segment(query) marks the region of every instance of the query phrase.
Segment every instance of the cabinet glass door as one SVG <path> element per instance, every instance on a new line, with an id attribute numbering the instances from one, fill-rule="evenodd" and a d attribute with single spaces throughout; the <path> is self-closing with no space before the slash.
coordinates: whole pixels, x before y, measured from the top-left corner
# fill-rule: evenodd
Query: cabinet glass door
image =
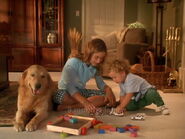
<path id="1" fill-rule="evenodd" d="M 39 32 L 40 37 L 40 41 L 39 41 L 41 45 L 45 44 L 57 44 L 61 42 L 59 39 L 61 35 L 60 34 L 61 31 L 60 30 L 61 27 L 58 25 L 61 25 L 61 10 L 60 6 L 61 2 L 60 0 L 41 0 L 40 3 L 39 13 L 40 17 L 39 22 L 40 22 L 39 26 L 40 34 Z"/>

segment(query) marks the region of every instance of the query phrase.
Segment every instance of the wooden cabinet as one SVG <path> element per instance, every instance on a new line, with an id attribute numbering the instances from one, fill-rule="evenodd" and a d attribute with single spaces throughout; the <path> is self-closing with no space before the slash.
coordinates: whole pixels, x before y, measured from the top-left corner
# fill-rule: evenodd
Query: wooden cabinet
<path id="1" fill-rule="evenodd" d="M 59 47 L 57 48 L 58 47 L 53 48 L 47 47 L 43 47 L 42 49 L 41 47 L 39 54 L 40 52 L 40 64 L 47 68 L 48 70 L 53 71 L 60 71 L 62 67 L 61 67 L 63 64 L 63 58 L 62 60 L 63 54 L 63 49 Z"/>
<path id="2" fill-rule="evenodd" d="M 11 22 L 11 51 L 12 57 L 9 62 L 9 67 L 10 71 L 22 71 L 31 65 L 35 64 L 39 64 L 45 67 L 51 71 L 61 71 L 63 66 L 64 57 L 63 50 L 64 52 L 63 45 L 63 0 L 11 0 L 11 7 L 10 11 L 11 19 L 10 24 Z M 49 37 L 52 33 L 55 37 Z"/>
<path id="3" fill-rule="evenodd" d="M 63 63 L 64 54 L 63 53 L 64 49 L 63 48 L 63 1 L 61 0 L 39 0 L 38 3 L 38 43 L 39 51 L 38 55 L 39 55 L 38 59 L 39 63 L 40 64 L 47 68 L 49 70 L 56 71 L 54 70 L 59 71 L 62 69 Z"/>
<path id="4" fill-rule="evenodd" d="M 10 0 L 5 0 L 7 1 L 0 1 L 0 92 L 3 89 L 7 88 L 9 86 L 8 71 L 8 59 L 10 55 L 10 21 L 9 14 L 10 4 Z"/>
<path id="5" fill-rule="evenodd" d="M 11 33 L 11 51 L 12 57 L 9 61 L 9 70 L 12 71 L 22 71 L 26 69 L 28 67 L 33 64 L 36 64 L 36 51 L 35 53 L 36 45 L 36 36 L 35 38 L 36 30 L 35 10 L 35 4 L 36 4 L 34 0 L 29 1 L 21 0 L 11 0 L 10 16 L 10 20 L 11 28 L 10 27 Z"/>

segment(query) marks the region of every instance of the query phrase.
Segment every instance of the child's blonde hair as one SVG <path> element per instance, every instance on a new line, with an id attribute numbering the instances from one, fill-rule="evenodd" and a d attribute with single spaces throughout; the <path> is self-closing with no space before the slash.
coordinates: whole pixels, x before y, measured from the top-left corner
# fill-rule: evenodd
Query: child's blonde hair
<path id="1" fill-rule="evenodd" d="M 129 60 L 124 59 L 122 60 L 114 60 L 110 66 L 109 70 L 110 68 L 110 73 L 112 71 L 117 73 L 124 72 L 127 74 L 130 72 L 130 65 L 128 61 Z"/>
<path id="2" fill-rule="evenodd" d="M 90 64 L 90 61 L 93 54 L 99 52 L 105 52 L 107 55 L 107 48 L 105 42 L 103 40 L 96 38 L 94 39 L 93 39 L 86 44 L 88 45 L 86 45 L 83 57 L 83 61 L 89 64 Z M 104 62 L 103 60 L 102 64 Z"/>

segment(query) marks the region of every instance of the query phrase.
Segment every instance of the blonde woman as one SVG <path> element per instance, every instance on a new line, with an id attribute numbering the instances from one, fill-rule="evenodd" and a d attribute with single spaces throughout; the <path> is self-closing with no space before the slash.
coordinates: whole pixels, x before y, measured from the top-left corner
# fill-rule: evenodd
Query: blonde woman
<path id="1" fill-rule="evenodd" d="M 83 56 L 79 54 L 77 49 L 73 51 L 72 52 L 69 59 L 67 61 L 64 66 L 61 77 L 60 81 L 58 83 L 58 90 L 55 95 L 53 100 L 56 105 L 57 103 L 57 109 L 58 111 L 71 108 L 85 108 L 85 110 L 91 113 L 95 113 L 98 107 L 108 104 L 112 107 L 115 103 L 115 97 L 110 87 L 104 82 L 102 77 L 100 75 L 99 67 L 103 62 L 106 56 L 107 50 L 106 46 L 103 40 L 99 39 L 94 39 L 90 41 L 89 41 L 85 49 Z M 94 78 L 99 89 L 100 90 L 96 90 L 86 89 L 85 87 L 86 83 L 93 78 Z"/>

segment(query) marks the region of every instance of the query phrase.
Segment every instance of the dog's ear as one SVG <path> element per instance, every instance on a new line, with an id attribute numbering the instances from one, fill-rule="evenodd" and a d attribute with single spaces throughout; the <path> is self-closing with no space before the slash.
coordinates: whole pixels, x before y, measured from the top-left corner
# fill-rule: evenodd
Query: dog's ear
<path id="1" fill-rule="evenodd" d="M 25 83 L 25 79 L 27 75 L 28 70 L 25 70 L 22 74 L 21 78 L 19 82 L 21 86 L 25 84 L 24 81 Z"/>

